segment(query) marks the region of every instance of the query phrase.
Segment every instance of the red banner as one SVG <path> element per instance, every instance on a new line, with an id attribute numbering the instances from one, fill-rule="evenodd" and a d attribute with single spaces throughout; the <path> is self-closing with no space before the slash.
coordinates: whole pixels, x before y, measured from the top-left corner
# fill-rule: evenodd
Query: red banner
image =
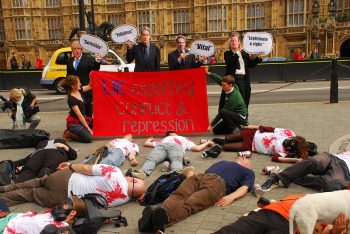
<path id="1" fill-rule="evenodd" d="M 208 125 L 208 104 L 205 74 L 204 68 L 199 68 L 190 70 L 158 72 L 146 72 L 142 73 L 134 72 L 101 72 L 93 71 L 91 75 L 93 87 L 94 103 L 94 136 L 119 136 L 131 133 L 135 135 L 144 135 L 163 134 L 169 131 L 174 131 L 178 133 L 188 133 L 205 132 Z"/>

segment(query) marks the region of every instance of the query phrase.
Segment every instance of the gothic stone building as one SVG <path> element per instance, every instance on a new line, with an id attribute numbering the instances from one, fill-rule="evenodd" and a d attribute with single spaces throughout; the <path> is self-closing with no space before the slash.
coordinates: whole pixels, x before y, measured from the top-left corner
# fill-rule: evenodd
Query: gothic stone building
<path id="1" fill-rule="evenodd" d="M 299 48 L 308 56 L 314 48 L 318 48 L 322 57 L 332 57 L 338 54 L 342 56 L 350 56 L 350 35 L 350 0 L 158 0 L 93 0 L 93 8 L 96 24 L 99 25 L 104 22 L 109 22 L 117 26 L 123 24 L 133 24 L 139 27 L 146 26 L 150 27 L 152 32 L 152 41 L 161 48 L 161 61 L 166 63 L 168 53 L 174 49 L 176 36 L 182 34 L 186 36 L 188 46 L 194 39 L 208 39 L 215 43 L 217 51 L 223 52 L 228 49 L 227 40 L 232 32 L 263 31 L 271 33 L 274 39 L 273 51 L 269 56 L 285 57 L 290 58 L 295 50 Z M 68 38 L 73 27 L 77 27 L 79 23 L 79 0 L 0 0 L 0 66 L 4 68 L 9 67 L 9 62 L 12 52 L 17 52 L 20 64 L 25 56 L 29 56 L 32 64 L 35 64 L 35 55 L 41 57 L 46 65 L 55 49 L 69 45 Z M 109 40 L 109 46 L 123 56 L 125 52 L 125 46 L 115 44 Z M 86 12 L 92 12 L 91 0 L 84 0 Z M 222 57 L 219 52 L 216 60 L 222 61 Z"/>

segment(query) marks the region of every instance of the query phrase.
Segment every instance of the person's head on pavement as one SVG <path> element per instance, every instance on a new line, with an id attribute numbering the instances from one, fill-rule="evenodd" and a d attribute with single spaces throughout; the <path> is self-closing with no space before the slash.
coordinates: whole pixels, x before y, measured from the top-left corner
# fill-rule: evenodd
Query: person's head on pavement
<path id="1" fill-rule="evenodd" d="M 169 136 L 177 136 L 178 134 L 176 132 L 172 131 L 169 131 L 164 135 Z"/>
<path id="2" fill-rule="evenodd" d="M 131 142 L 133 142 L 133 138 L 132 134 L 128 134 L 124 136 L 123 139 L 125 139 Z"/>
<path id="3" fill-rule="evenodd" d="M 249 169 L 253 168 L 252 167 L 252 165 L 250 161 L 251 160 L 249 160 L 245 157 L 237 157 L 236 162 L 237 163 L 244 167 L 245 167 Z"/>
<path id="4" fill-rule="evenodd" d="M 141 199 L 146 189 L 146 185 L 144 181 L 140 179 L 134 177 L 130 175 L 126 176 L 125 176 L 128 186 L 128 195 L 137 200 Z"/>

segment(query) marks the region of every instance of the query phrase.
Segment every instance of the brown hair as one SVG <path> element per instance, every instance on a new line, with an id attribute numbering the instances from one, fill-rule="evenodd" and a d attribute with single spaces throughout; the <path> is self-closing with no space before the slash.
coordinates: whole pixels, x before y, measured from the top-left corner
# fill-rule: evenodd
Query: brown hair
<path id="1" fill-rule="evenodd" d="M 237 37 L 240 44 L 241 44 L 240 34 L 238 32 L 234 32 L 230 37 L 228 41 L 228 47 L 231 51 L 231 42 L 233 37 Z"/>
<path id="2" fill-rule="evenodd" d="M 68 95 L 72 92 L 72 85 L 74 85 L 79 81 L 79 77 L 74 75 L 70 75 L 68 76 L 64 79 L 60 82 L 62 82 L 61 84 L 62 86 L 66 91 Z"/>
<path id="3" fill-rule="evenodd" d="M 72 209 L 76 211 L 76 216 L 74 216 L 78 218 L 82 217 L 85 217 L 85 211 L 86 209 L 85 202 L 81 199 L 76 196 L 72 195 L 74 196 L 71 196 L 70 198 L 72 201 L 73 207 Z"/>
<path id="4" fill-rule="evenodd" d="M 231 75 L 227 75 L 226 77 L 225 75 L 221 81 L 222 82 L 224 82 L 228 84 L 234 85 L 235 83 L 235 78 Z"/>
<path id="5" fill-rule="evenodd" d="M 180 35 L 176 37 L 176 41 L 177 43 L 179 39 L 184 39 L 186 43 L 186 38 L 182 35 Z"/>
<path id="6" fill-rule="evenodd" d="M 297 151 L 301 158 L 306 158 L 308 156 L 308 152 L 307 150 L 309 146 L 309 144 L 305 139 L 304 137 L 299 136 L 295 136 L 294 138 L 298 143 L 297 147 Z"/>

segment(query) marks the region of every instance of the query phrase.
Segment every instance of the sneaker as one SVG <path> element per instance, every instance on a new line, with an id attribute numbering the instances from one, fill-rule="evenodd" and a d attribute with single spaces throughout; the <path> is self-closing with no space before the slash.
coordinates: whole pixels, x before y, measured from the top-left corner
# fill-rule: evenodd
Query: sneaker
<path id="1" fill-rule="evenodd" d="M 185 175 L 186 176 L 190 171 L 194 171 L 196 169 L 192 166 L 188 166 L 184 168 L 183 168 L 181 172 L 181 174 Z"/>
<path id="2" fill-rule="evenodd" d="M 153 208 L 152 210 L 151 206 L 146 206 L 143 211 L 142 213 L 142 217 L 138 220 L 138 228 L 140 232 L 149 232 L 153 231 L 152 226 L 152 214 Z"/>
<path id="3" fill-rule="evenodd" d="M 166 211 L 162 206 L 159 206 L 155 208 L 152 213 L 152 222 L 153 230 L 154 232 L 159 231 L 164 232 L 165 230 L 165 226 L 168 222 L 168 217 Z"/>
<path id="4" fill-rule="evenodd" d="M 267 180 L 265 182 L 261 187 L 261 189 L 265 192 L 270 191 L 271 189 L 279 186 L 279 178 L 277 176 L 273 176 L 271 177 Z"/>
<path id="5" fill-rule="evenodd" d="M 162 164 L 161 169 L 160 167 L 161 172 L 166 172 L 170 171 L 170 162 L 168 161 L 164 161 Z"/>
<path id="6" fill-rule="evenodd" d="M 146 174 L 146 173 L 140 170 L 136 170 L 132 172 L 132 175 L 137 178 L 143 180 L 145 179 L 147 175 Z"/>
<path id="7" fill-rule="evenodd" d="M 187 155 L 186 154 L 183 158 L 183 165 L 188 166 L 191 164 L 190 157 Z"/>
<path id="8" fill-rule="evenodd" d="M 264 194 L 264 192 L 261 188 L 261 185 L 259 184 L 254 184 L 253 187 L 253 192 L 255 196 L 260 197 Z"/>
<path id="9" fill-rule="evenodd" d="M 270 175 L 272 176 L 276 175 L 282 171 L 280 168 L 273 168 L 275 169 L 271 169 Z"/>
<path id="10" fill-rule="evenodd" d="M 221 146 L 217 145 L 214 145 L 214 146 L 207 150 L 202 154 L 202 157 L 206 158 L 207 157 L 217 158 L 220 154 L 221 154 L 222 150 Z"/>

